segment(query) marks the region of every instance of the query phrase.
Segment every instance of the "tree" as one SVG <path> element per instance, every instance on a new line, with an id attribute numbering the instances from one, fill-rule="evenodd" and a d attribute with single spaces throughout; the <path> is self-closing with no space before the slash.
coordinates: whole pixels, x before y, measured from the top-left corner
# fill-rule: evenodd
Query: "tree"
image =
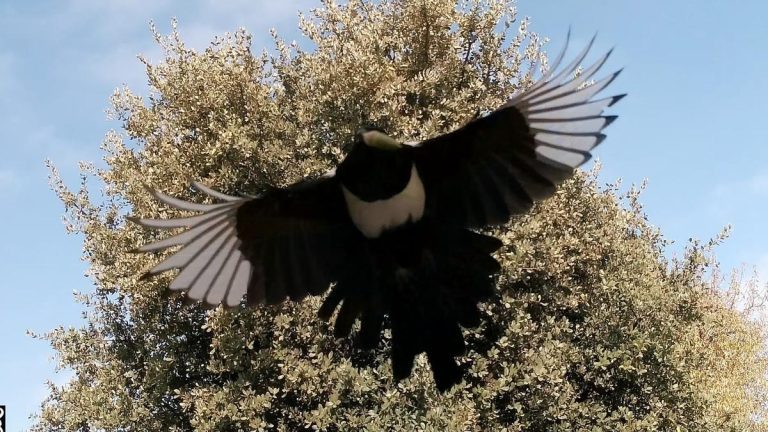
<path id="1" fill-rule="evenodd" d="M 402 139 L 421 139 L 458 126 L 477 110 L 491 109 L 532 80 L 529 66 L 538 58 L 546 65 L 542 38 L 530 31 L 528 19 L 518 21 L 512 0 L 352 1 L 343 6 L 327 0 L 299 25 L 314 49 L 309 52 L 274 35 L 277 54 L 251 55 L 251 37 L 243 30 L 216 40 L 203 53 L 187 49 L 175 29 L 167 38 L 152 29 L 167 58 L 158 65 L 145 62 L 152 92 L 146 99 L 123 88 L 112 97 L 113 115 L 123 123 L 124 134 L 109 132 L 102 146 L 107 169 L 84 168 L 80 191 L 67 189 L 52 167 L 52 184 L 65 206 L 69 230 L 83 233 L 95 291 L 78 297 L 87 310 L 87 325 L 78 329 L 59 328 L 43 336 L 57 351 L 60 367 L 75 371 L 70 383 L 51 387 L 34 430 L 297 430 L 305 427 L 333 430 L 764 430 L 766 399 L 765 327 L 721 293 L 710 271 L 716 264 L 710 253 L 720 238 L 706 244 L 693 242 L 679 261 L 664 258 L 664 236 L 647 222 L 638 201 L 639 189 L 621 195 L 617 186 L 597 187 L 596 172 L 579 174 L 553 197 L 499 231 L 506 245 L 498 256 L 504 267 L 496 298 L 484 305 L 484 325 L 467 333 L 469 350 L 463 360 L 472 372 L 466 382 L 443 396 L 435 392 L 423 360 L 411 378 L 397 385 L 391 382 L 385 344 L 370 352 L 357 350 L 348 339 L 335 340 L 327 324 L 315 317 L 320 299 L 252 310 L 205 310 L 167 292 L 168 276 L 140 282 L 136 279 L 156 258 L 126 252 L 151 240 L 153 233 L 124 222 L 127 212 L 150 217 L 169 216 L 144 189 L 147 184 L 184 198 L 197 198 L 189 186 L 190 176 L 227 193 L 256 193 L 267 185 L 284 185 L 308 175 L 319 175 L 340 159 L 341 147 L 361 124 L 375 122 Z M 87 186 L 92 178 L 104 184 L 101 195 L 93 196 Z"/>

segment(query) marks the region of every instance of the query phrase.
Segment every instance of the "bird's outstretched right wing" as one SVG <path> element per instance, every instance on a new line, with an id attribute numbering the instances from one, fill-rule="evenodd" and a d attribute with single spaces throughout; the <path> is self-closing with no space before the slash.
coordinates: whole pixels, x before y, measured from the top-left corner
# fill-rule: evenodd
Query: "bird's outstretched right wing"
<path id="1" fill-rule="evenodd" d="M 593 100 L 595 95 L 609 85 L 621 71 L 610 74 L 590 85 L 585 85 L 609 58 L 609 51 L 575 78 L 574 74 L 589 52 L 592 42 L 567 66 L 560 71 L 559 66 L 567 47 L 567 43 L 549 71 L 536 83 L 488 115 L 474 120 L 457 130 L 425 141 L 413 147 L 413 155 L 426 192 L 426 211 L 431 217 L 470 228 L 478 228 L 506 223 L 511 215 L 524 213 L 537 201 L 551 196 L 559 183 L 572 176 L 575 168 L 590 160 L 592 149 L 604 140 L 605 135 L 600 132 L 617 118 L 603 115 L 603 110 L 620 100 L 624 95 Z"/>
<path id="2" fill-rule="evenodd" d="M 330 175 L 313 181 L 305 181 L 286 188 L 274 188 L 257 197 L 235 197 L 223 194 L 198 183 L 193 184 L 199 191 L 224 202 L 217 204 L 201 204 L 184 201 L 153 190 L 155 198 L 167 205 L 181 210 L 202 212 L 194 216 L 166 220 L 130 218 L 133 222 L 149 228 L 164 229 L 187 228 L 180 233 L 138 248 L 137 252 L 159 251 L 174 246 L 182 247 L 148 271 L 146 277 L 174 269 L 180 270 L 169 286 L 171 290 L 184 291 L 189 299 L 204 302 L 212 306 L 223 304 L 230 307 L 237 306 L 245 295 L 248 305 L 279 303 L 287 297 L 298 302 L 307 295 L 321 295 L 337 277 L 346 254 L 355 249 L 355 242 L 363 240 L 350 221 L 337 180 Z"/>

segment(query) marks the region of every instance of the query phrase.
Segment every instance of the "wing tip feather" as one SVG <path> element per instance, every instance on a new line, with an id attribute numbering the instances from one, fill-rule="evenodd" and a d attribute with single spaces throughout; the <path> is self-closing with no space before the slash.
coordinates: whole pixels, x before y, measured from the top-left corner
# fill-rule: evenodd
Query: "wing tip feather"
<path id="1" fill-rule="evenodd" d="M 601 130 L 607 127 L 613 123 L 617 118 L 618 120 L 618 115 L 611 115 L 607 116 L 604 116 L 605 122 L 601 129 Z"/>
<path id="2" fill-rule="evenodd" d="M 617 103 L 629 94 L 625 93 L 622 93 L 624 94 L 617 95 L 612 97 L 612 99 L 607 106 L 610 107 Z"/>
<path id="3" fill-rule="evenodd" d="M 607 137 L 607 135 L 601 133 L 597 135 L 596 136 L 596 141 L 593 145 L 592 148 L 594 148 L 601 144 Z"/>

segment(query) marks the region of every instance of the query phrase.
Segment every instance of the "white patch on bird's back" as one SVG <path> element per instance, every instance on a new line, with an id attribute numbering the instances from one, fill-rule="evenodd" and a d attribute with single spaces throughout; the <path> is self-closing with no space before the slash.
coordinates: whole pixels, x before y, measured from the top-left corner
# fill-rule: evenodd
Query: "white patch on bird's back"
<path id="1" fill-rule="evenodd" d="M 413 165 L 409 182 L 403 190 L 390 198 L 371 202 L 364 201 L 353 194 L 346 187 L 342 186 L 344 196 L 351 219 L 357 228 L 368 238 L 378 238 L 383 231 L 403 225 L 409 221 L 416 222 L 423 217 L 425 202 L 425 191 L 417 170 Z"/>

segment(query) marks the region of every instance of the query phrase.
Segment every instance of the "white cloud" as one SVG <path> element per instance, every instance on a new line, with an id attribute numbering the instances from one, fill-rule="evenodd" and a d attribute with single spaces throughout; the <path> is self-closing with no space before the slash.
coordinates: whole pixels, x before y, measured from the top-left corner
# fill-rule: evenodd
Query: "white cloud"
<path id="1" fill-rule="evenodd" d="M 78 0 L 66 3 L 66 8 L 61 9 L 59 13 L 50 18 L 63 27 L 67 27 L 71 30 L 80 28 L 84 25 L 93 36 L 103 39 L 115 41 L 124 40 L 127 35 L 135 34 L 138 26 L 142 32 L 147 32 L 149 20 L 154 16 L 163 13 L 173 4 L 168 0 L 154 0 L 150 2 L 143 2 L 132 0 Z"/>
<path id="2" fill-rule="evenodd" d="M 766 197 L 768 197 L 768 171 L 754 173 L 735 180 L 721 182 L 712 189 L 709 195 L 709 200 L 708 211 L 713 214 L 722 217 L 726 217 L 730 220 L 737 217 L 742 217 L 746 214 L 761 211 Z"/>
<path id="3" fill-rule="evenodd" d="M 757 172 L 748 177 L 728 182 L 721 183 L 715 186 L 712 192 L 712 195 L 717 198 L 725 198 L 737 194 L 751 194 L 768 195 L 768 172 Z"/>
<path id="4" fill-rule="evenodd" d="M 754 176 L 749 180 L 748 184 L 751 191 L 757 194 L 764 195 L 768 195 L 768 173 L 761 173 Z"/>
<path id="5" fill-rule="evenodd" d="M 118 45 L 107 51 L 92 52 L 83 62 L 82 67 L 88 75 L 102 83 L 115 87 L 125 85 L 134 90 L 140 90 L 144 88 L 147 82 L 145 65 L 137 58 L 140 54 L 154 63 L 162 58 L 162 51 L 160 47 L 152 43 L 151 37 L 147 36 L 148 43 L 129 43 Z"/>
<path id="6" fill-rule="evenodd" d="M 10 169 L 0 168 L 0 193 L 4 193 L 17 187 L 20 181 L 18 173 Z"/>
<path id="7" fill-rule="evenodd" d="M 317 0 L 292 0 L 274 1 L 252 0 L 231 0 L 224 2 L 217 0 L 202 0 L 200 10 L 208 15 L 229 20 L 235 19 L 243 21 L 242 25 L 247 27 L 249 23 L 254 23 L 258 24 L 259 21 L 272 22 L 276 20 L 284 21 L 287 19 L 295 19 L 297 15 L 298 11 L 308 11 L 321 5 Z"/>
<path id="8" fill-rule="evenodd" d="M 16 77 L 13 69 L 15 61 L 14 55 L 9 52 L 0 52 L 0 97 L 8 92 L 14 85 L 16 81 Z"/>
<path id="9" fill-rule="evenodd" d="M 38 155 L 36 159 L 28 162 L 36 167 L 42 168 L 44 159 L 50 159 L 60 171 L 66 182 L 77 181 L 79 161 L 90 161 L 99 164 L 99 155 L 96 149 L 98 142 L 94 142 L 92 146 L 86 146 L 65 137 L 57 126 L 53 124 L 39 124 L 36 129 L 31 131 L 24 137 L 23 146 L 33 154 Z"/>
<path id="10" fill-rule="evenodd" d="M 296 30 L 298 10 L 307 11 L 319 4 L 314 0 L 273 1 L 249 0 L 232 0 L 224 2 L 211 0 L 199 0 L 186 3 L 166 1 L 148 3 L 125 0 L 106 2 L 95 0 L 80 0 L 72 3 L 55 17 L 56 25 L 66 27 L 69 33 L 86 23 L 92 27 L 87 37 L 100 39 L 93 50 L 73 52 L 75 56 L 80 58 L 78 67 L 84 74 L 102 83 L 117 86 L 124 84 L 140 92 L 144 90 L 146 82 L 145 69 L 136 56 L 140 54 L 155 64 L 163 59 L 162 49 L 156 44 L 149 31 L 149 22 L 154 21 L 162 35 L 170 33 L 170 20 L 177 16 L 182 39 L 189 48 L 204 50 L 216 37 L 243 27 L 254 35 L 254 48 L 258 53 L 263 46 L 272 47 L 268 29 L 275 26 L 282 34 Z"/>

